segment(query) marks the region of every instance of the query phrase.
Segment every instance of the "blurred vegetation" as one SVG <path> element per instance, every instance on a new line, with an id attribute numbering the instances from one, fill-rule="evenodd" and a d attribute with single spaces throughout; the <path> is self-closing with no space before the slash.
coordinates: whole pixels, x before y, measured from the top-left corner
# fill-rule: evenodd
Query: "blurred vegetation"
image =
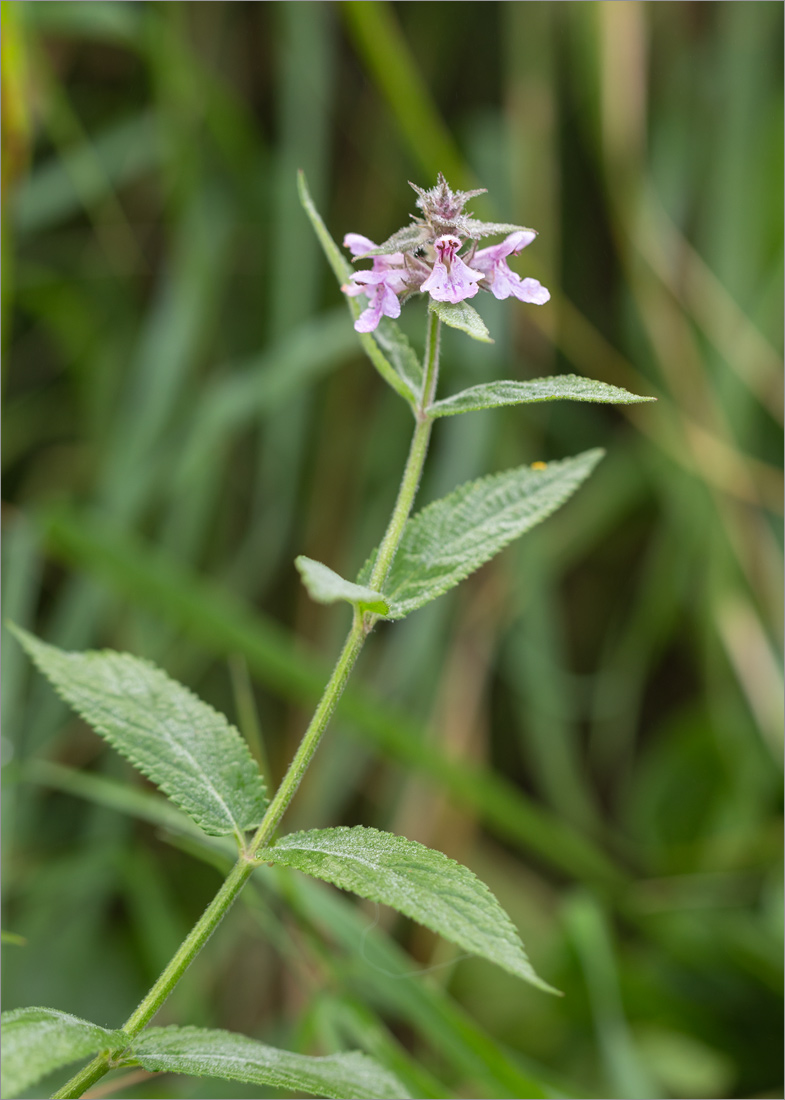
<path id="1" fill-rule="evenodd" d="M 552 999 L 451 948 L 417 926 L 309 880 L 261 872 L 157 1020 L 225 1027 L 313 1054 L 359 1045 L 388 1063 L 418 1097 L 781 1097 L 781 668 L 782 4 L 763 3 L 182 3 L 28 2 L 3 3 L 4 615 L 68 649 L 108 646 L 152 658 L 238 722 L 279 779 L 347 625 L 348 612 L 309 605 L 291 563 L 303 552 L 351 576 L 384 529 L 409 440 L 409 414 L 363 359 L 340 295 L 295 198 L 295 169 L 302 167 L 334 237 L 352 229 L 379 241 L 407 220 L 414 200 L 406 181 L 488 187 L 472 210 L 541 231 L 517 268 L 552 289 L 547 308 L 479 301 L 497 343 L 490 347 L 447 333 L 441 395 L 479 381 L 577 371 L 660 399 L 625 411 L 563 404 L 483 413 L 439 422 L 421 504 L 470 477 L 603 444 L 609 456 L 570 505 L 447 598 L 378 634 L 286 822 L 292 827 L 371 823 L 439 848 L 478 871 L 513 916 L 539 972 L 567 995 Z M 3 656 L 5 902 L 4 1007 L 46 1004 L 116 1027 L 140 999 L 217 886 L 226 855 L 172 829 L 142 780 L 71 715 L 8 639 Z M 215 1097 L 216 1082 L 137 1074 L 93 1095 Z M 422 305 L 404 309 L 406 331 L 421 341 Z M 221 1083 L 223 1097 L 252 1091 Z"/>

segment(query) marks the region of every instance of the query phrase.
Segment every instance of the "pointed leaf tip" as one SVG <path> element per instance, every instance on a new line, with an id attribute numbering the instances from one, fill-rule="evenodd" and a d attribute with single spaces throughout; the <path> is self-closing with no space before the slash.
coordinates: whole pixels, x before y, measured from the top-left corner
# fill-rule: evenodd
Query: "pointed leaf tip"
<path id="1" fill-rule="evenodd" d="M 40 671 L 48 678 L 59 695 L 89 724 L 156 785 L 209 835 L 221 836 L 235 834 L 238 838 L 261 822 L 267 802 L 264 781 L 242 735 L 226 718 L 148 661 L 113 651 L 65 652 L 16 627 L 11 628 Z"/>
<path id="2" fill-rule="evenodd" d="M 559 375 L 528 381 L 516 381 L 502 380 L 471 387 L 451 397 L 435 402 L 429 409 L 430 415 L 438 417 L 511 405 L 563 400 L 615 404 L 630 404 L 651 402 L 656 398 L 638 396 L 616 386 L 574 375 Z"/>
<path id="3" fill-rule="evenodd" d="M 516 929 L 489 889 L 468 869 L 440 852 L 408 839 L 371 828 L 360 826 L 307 831 L 290 834 L 257 855 L 266 860 L 294 868 L 376 902 L 389 905 L 470 952 L 497 964 L 516 976 L 548 992 L 557 992 L 537 975 L 529 961 Z"/>
<path id="4" fill-rule="evenodd" d="M 146 1069 L 155 1072 L 170 1072 L 240 1081 L 282 1089 L 300 1096 L 304 1093 L 341 1100 L 365 1097 L 369 1100 L 408 1100 L 408 1094 L 398 1078 L 374 1059 L 359 1052 L 344 1052 L 318 1057 L 294 1053 L 270 1046 L 240 1034 L 218 1029 L 172 1026 L 146 1029 L 134 1042 L 130 1056 Z"/>

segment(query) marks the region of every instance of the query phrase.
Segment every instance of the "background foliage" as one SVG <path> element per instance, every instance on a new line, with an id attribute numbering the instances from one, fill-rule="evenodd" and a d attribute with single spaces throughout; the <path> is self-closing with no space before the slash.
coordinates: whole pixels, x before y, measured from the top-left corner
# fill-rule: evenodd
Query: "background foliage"
<path id="1" fill-rule="evenodd" d="M 576 372 L 659 397 L 659 404 L 622 409 L 562 404 L 490 411 L 439 421 L 420 506 L 468 478 L 601 445 L 610 453 L 570 505 L 452 595 L 403 623 L 382 626 L 287 821 L 290 829 L 366 823 L 436 847 L 478 871 L 516 921 L 537 971 L 567 995 L 549 998 L 389 912 L 284 872 L 259 875 L 157 1021 L 228 1028 L 308 1054 L 360 1046 L 389 1064 L 417 1096 L 780 1096 L 781 555 L 782 5 L 770 3 L 53 3 L 3 2 L 4 615 L 66 649 L 109 646 L 154 659 L 240 726 L 273 780 L 280 778 L 347 623 L 348 610 L 310 604 L 292 563 L 303 552 L 352 577 L 383 530 L 409 439 L 408 412 L 363 359 L 341 298 L 296 199 L 295 170 L 302 166 L 333 235 L 353 230 L 380 241 L 409 218 L 409 179 L 429 187 L 440 169 L 455 187 L 488 187 L 472 210 L 541 230 L 518 269 L 545 282 L 554 296 L 545 309 L 479 301 L 495 345 L 447 333 L 441 395 L 491 380 Z M 224 855 L 156 817 L 138 776 L 67 710 L 10 640 L 3 659 L 5 902 L 4 1007 L 46 1003 L 114 1028 L 136 1004 L 216 888 Z M 215 1083 L 135 1073 L 123 1096 L 214 1096 Z M 425 313 L 411 304 L 402 319 L 417 344 Z M 222 1096 L 259 1096 L 259 1089 L 221 1084 Z"/>

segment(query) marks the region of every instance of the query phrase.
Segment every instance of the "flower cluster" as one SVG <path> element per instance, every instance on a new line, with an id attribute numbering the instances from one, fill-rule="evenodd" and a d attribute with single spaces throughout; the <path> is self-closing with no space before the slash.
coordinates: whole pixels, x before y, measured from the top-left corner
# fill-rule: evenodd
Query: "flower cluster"
<path id="1" fill-rule="evenodd" d="M 465 203 L 485 189 L 468 192 L 453 191 L 440 173 L 437 185 L 428 191 L 411 184 L 418 195 L 417 204 L 422 214 L 379 246 L 360 234 L 348 233 L 342 242 L 355 258 L 373 258 L 372 268 L 355 272 L 342 289 L 349 296 L 365 295 L 369 304 L 354 324 L 358 332 L 373 332 L 383 316 L 398 318 L 402 302 L 415 293 L 428 293 L 433 300 L 454 304 L 475 296 L 480 289 L 490 291 L 498 300 L 513 296 L 524 302 L 543 304 L 550 299 L 549 291 L 534 278 L 522 278 L 508 267 L 508 257 L 519 253 L 534 240 L 537 232 L 519 226 L 477 221 L 464 212 Z M 478 250 L 477 243 L 482 237 L 507 234 L 500 244 Z"/>

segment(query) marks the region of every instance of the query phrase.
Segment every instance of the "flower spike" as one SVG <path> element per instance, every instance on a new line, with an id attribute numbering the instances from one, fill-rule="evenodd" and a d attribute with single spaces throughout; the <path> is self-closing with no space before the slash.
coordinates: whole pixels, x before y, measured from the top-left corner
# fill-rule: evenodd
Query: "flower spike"
<path id="1" fill-rule="evenodd" d="M 372 258 L 372 269 L 355 272 L 341 289 L 349 296 L 365 295 L 369 304 L 354 324 L 358 332 L 373 332 L 384 315 L 393 318 L 400 316 L 402 302 L 415 293 L 427 293 L 433 301 L 455 304 L 474 297 L 481 290 L 490 291 L 498 300 L 513 296 L 524 302 L 543 304 L 550 299 L 549 291 L 534 279 L 521 277 L 509 268 L 507 258 L 518 253 L 535 239 L 536 231 L 503 223 L 487 223 L 476 220 L 464 211 L 465 203 L 486 190 L 452 191 L 443 175 L 439 173 L 436 185 L 427 191 L 411 183 L 418 196 L 416 204 L 423 216 L 413 216 L 411 224 L 397 231 L 380 247 L 358 233 L 347 233 L 343 243 L 355 259 Z M 500 244 L 474 252 L 476 240 L 502 233 L 508 234 Z M 459 254 L 468 241 L 469 247 Z"/>

